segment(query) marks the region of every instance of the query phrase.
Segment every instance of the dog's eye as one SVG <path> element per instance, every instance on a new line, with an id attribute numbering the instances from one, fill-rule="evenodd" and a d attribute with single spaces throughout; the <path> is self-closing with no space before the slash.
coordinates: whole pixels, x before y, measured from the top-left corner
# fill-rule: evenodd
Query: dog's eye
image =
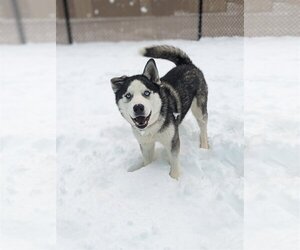
<path id="1" fill-rule="evenodd" d="M 146 92 L 145 90 L 143 95 L 147 97 L 150 96 L 151 92 L 150 94 L 150 91 L 146 90 Z"/>
<path id="2" fill-rule="evenodd" d="M 129 93 L 128 93 L 124 96 L 128 99 L 131 99 L 132 95 Z"/>

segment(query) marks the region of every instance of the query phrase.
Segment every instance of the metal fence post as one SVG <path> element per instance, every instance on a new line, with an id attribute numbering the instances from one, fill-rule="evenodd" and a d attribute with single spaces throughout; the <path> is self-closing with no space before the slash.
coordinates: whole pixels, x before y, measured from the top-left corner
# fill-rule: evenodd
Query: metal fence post
<path id="1" fill-rule="evenodd" d="M 24 32 L 22 21 L 22 20 L 20 12 L 19 7 L 17 0 L 13 0 L 11 1 L 14 14 L 14 15 L 16 22 L 17 29 L 20 41 L 20 43 L 25 44 L 26 42 L 26 38 Z"/>
<path id="2" fill-rule="evenodd" d="M 67 0 L 63 0 L 63 4 L 64 12 L 66 23 L 66 27 L 68 39 L 69 44 L 72 44 L 73 43 L 72 32 L 70 21 L 69 8 Z"/>
<path id="3" fill-rule="evenodd" d="M 202 36 L 202 21 L 203 5 L 203 0 L 199 0 L 199 14 L 198 12 L 199 16 L 198 29 L 198 39 L 199 41 Z"/>

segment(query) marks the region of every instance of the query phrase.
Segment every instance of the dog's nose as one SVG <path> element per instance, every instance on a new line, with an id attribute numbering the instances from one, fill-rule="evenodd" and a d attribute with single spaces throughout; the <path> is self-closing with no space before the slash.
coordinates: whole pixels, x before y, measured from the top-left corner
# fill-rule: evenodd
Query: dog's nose
<path id="1" fill-rule="evenodd" d="M 138 115 L 142 115 L 144 112 L 144 105 L 140 104 L 136 104 L 138 105 L 134 105 L 133 109 L 135 114 Z"/>

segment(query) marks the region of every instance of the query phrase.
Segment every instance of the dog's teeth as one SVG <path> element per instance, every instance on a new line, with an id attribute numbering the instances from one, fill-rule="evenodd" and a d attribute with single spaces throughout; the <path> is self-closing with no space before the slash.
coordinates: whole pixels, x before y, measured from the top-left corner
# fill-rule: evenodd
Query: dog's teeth
<path id="1" fill-rule="evenodd" d="M 173 115 L 176 120 L 180 114 L 181 113 L 175 113 L 174 111 Z"/>

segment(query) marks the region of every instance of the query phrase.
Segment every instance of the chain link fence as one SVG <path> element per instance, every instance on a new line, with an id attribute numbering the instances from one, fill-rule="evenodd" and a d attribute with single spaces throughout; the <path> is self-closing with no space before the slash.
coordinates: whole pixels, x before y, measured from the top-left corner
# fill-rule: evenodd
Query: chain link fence
<path id="1" fill-rule="evenodd" d="M 244 36 L 300 36 L 300 0 L 250 0 L 246 0 L 245 3 L 244 30 Z"/>
<path id="2" fill-rule="evenodd" d="M 296 0 L 201 0 L 126 0 L 87 0 L 83 2 L 79 0 L 67 0 L 68 4 L 67 8 L 70 14 L 69 20 L 72 38 L 75 42 L 96 41 L 144 40 L 155 39 L 189 39 L 196 40 L 201 37 L 238 36 L 299 36 L 300 1 Z M 61 43 L 68 43 L 67 37 L 63 33 L 57 32 L 57 41 Z M 64 11 L 61 10 L 57 20 L 58 24 L 62 27 L 64 24 Z M 61 27 L 59 31 L 65 31 Z M 60 7 L 64 7 L 61 3 Z"/>
<path id="3" fill-rule="evenodd" d="M 0 0 L 0 43 L 14 44 L 17 43 L 44 42 L 55 42 L 56 38 L 56 31 L 55 24 L 56 20 L 55 9 L 55 4 L 54 0 Z"/>
<path id="4" fill-rule="evenodd" d="M 196 40 L 202 37 L 235 36 L 300 36 L 300 0 L 55 0 L 0 0 L 0 43 L 45 42 L 69 43 L 78 42 L 137 40 L 174 39 L 185 39 Z"/>
<path id="5" fill-rule="evenodd" d="M 244 36 L 244 0 L 202 0 L 202 20 L 201 24 L 202 30 L 202 36 L 207 37 L 230 36 Z"/>
<path id="6" fill-rule="evenodd" d="M 199 36 L 199 1 L 183 0 L 162 0 L 158 1 L 152 0 L 88 0 L 83 2 L 76 0 L 68 0 L 66 5 L 63 1 L 57 1 L 57 23 L 59 31 L 63 31 L 64 19 L 66 15 L 64 8 L 67 8 L 70 17 L 69 21 L 71 29 L 72 38 L 75 42 L 98 41 L 142 40 L 157 39 L 189 39 L 196 40 Z M 68 42 L 65 35 L 57 31 L 57 41 L 64 43 Z"/>

